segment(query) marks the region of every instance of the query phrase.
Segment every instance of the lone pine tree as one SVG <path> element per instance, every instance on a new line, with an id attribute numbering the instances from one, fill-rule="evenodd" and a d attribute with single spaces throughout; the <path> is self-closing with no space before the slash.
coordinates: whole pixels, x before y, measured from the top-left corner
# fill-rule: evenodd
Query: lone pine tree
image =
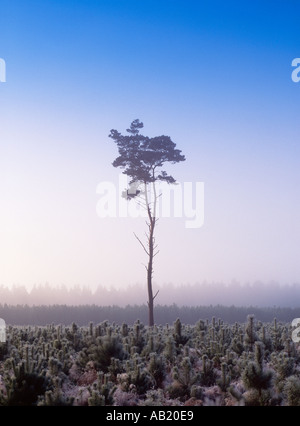
<path id="1" fill-rule="evenodd" d="M 148 256 L 148 263 L 146 267 L 147 275 L 148 302 L 149 314 L 149 326 L 154 326 L 154 300 L 158 293 L 153 295 L 152 281 L 153 273 L 153 263 L 154 257 L 158 254 L 157 247 L 155 243 L 155 228 L 157 221 L 157 203 L 159 195 L 157 193 L 156 183 L 160 181 L 170 184 L 176 183 L 174 177 L 168 174 L 163 168 L 165 163 L 175 164 L 180 162 L 185 161 L 185 156 L 181 154 L 181 150 L 176 149 L 176 145 L 169 136 L 160 136 L 151 138 L 140 134 L 140 130 L 144 124 L 137 119 L 131 123 L 130 127 L 127 131 L 128 135 L 123 135 L 116 130 L 111 130 L 109 137 L 116 143 L 118 147 L 119 155 L 112 164 L 125 170 L 122 172 L 130 178 L 129 185 L 130 187 L 124 192 L 124 196 L 129 200 L 136 198 L 139 204 L 143 206 L 146 210 L 148 219 L 147 224 L 148 229 L 147 236 L 147 241 L 145 245 L 135 234 L 135 236 Z"/>

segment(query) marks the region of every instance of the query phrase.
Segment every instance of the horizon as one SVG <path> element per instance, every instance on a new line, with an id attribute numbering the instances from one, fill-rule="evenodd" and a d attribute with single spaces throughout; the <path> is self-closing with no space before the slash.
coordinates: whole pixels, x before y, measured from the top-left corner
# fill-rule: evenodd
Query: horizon
<path id="1" fill-rule="evenodd" d="M 277 282 L 262 283 L 264 282 L 242 283 L 233 280 L 230 284 L 201 282 L 176 285 L 167 282 L 160 286 L 154 283 L 154 291 L 159 291 L 156 305 L 171 306 L 175 305 L 180 307 L 187 306 L 193 307 L 202 306 L 223 306 L 272 308 L 276 307 L 285 308 L 289 307 L 294 308 L 300 307 L 298 300 L 300 300 L 300 283 L 294 283 L 290 285 L 281 285 Z M 30 289 L 24 286 L 18 286 L 10 287 L 0 286 L 0 305 L 6 304 L 10 305 L 47 306 L 59 305 L 74 306 L 90 305 L 103 306 L 117 306 L 121 307 L 146 305 L 146 288 L 139 282 L 123 288 L 99 286 L 93 288 L 77 285 L 70 288 L 64 285 L 54 286 L 46 283 L 34 286 Z"/>

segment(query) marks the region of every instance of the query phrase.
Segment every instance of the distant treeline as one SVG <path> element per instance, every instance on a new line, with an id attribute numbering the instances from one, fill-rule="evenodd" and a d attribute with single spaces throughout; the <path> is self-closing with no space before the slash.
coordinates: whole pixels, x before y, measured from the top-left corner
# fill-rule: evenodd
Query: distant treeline
<path id="1" fill-rule="evenodd" d="M 123 323 L 132 324 L 138 319 L 147 326 L 148 319 L 148 309 L 146 305 L 129 305 L 125 307 L 111 306 L 82 305 L 78 306 L 56 305 L 47 306 L 45 305 L 37 306 L 19 305 L 15 306 L 14 305 L 0 305 L 0 318 L 4 319 L 7 325 L 35 325 L 60 324 L 69 325 L 74 322 L 80 326 L 85 326 L 92 322 L 96 324 L 107 320 L 111 323 L 121 324 Z M 212 317 L 219 318 L 228 323 L 238 322 L 242 323 L 246 322 L 247 315 L 254 314 L 257 320 L 264 322 L 271 322 L 275 318 L 280 321 L 285 322 L 290 322 L 295 318 L 300 317 L 300 308 L 285 308 L 275 307 L 269 308 L 224 306 L 220 305 L 215 306 L 181 307 L 174 305 L 168 306 L 157 305 L 155 308 L 155 323 L 159 325 L 172 324 L 178 317 L 184 324 L 194 324 L 201 319 L 210 321 Z"/>
<path id="2" fill-rule="evenodd" d="M 168 305 L 175 304 L 179 306 L 208 306 L 212 305 L 235 306 L 256 306 L 262 308 L 266 306 L 276 306 L 298 308 L 300 299 L 300 283 L 291 285 L 281 285 L 276 282 L 265 283 L 261 282 L 247 283 L 242 284 L 234 281 L 227 285 L 220 282 L 210 283 L 206 282 L 176 286 L 170 283 L 159 285 L 154 284 L 154 290 L 159 292 L 156 302 L 162 305 Z M 110 306 L 114 305 L 124 307 L 128 305 L 143 305 L 147 300 L 147 295 L 145 284 L 138 283 L 130 286 L 118 288 L 109 288 L 102 286 L 92 289 L 87 286 L 77 286 L 69 288 L 63 285 L 56 287 L 49 284 L 37 285 L 30 289 L 23 286 L 5 287 L 0 285 L 0 300 L 2 304 L 35 306 L 44 305 L 63 305 L 72 306 L 80 304 L 87 305 Z"/>

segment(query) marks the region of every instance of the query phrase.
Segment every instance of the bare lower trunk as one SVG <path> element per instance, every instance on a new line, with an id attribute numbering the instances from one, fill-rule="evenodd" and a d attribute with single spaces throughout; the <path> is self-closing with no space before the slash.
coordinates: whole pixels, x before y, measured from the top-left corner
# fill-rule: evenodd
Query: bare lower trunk
<path id="1" fill-rule="evenodd" d="M 148 197 L 146 191 L 146 203 L 149 221 L 148 226 L 149 230 L 148 243 L 148 257 L 147 276 L 148 299 L 149 319 L 149 325 L 151 328 L 154 324 L 154 300 L 158 293 L 158 291 L 154 296 L 153 293 L 152 283 L 153 273 L 153 260 L 157 252 L 155 252 L 156 248 L 155 243 L 154 232 L 157 219 L 156 220 L 156 215 L 157 197 L 155 184 L 154 171 L 156 169 L 153 169 L 153 181 L 152 185 L 153 193 L 153 211 L 151 210 Z M 146 190 L 146 184 L 145 187 Z"/>
<path id="2" fill-rule="evenodd" d="M 148 299 L 149 321 L 149 325 L 151 328 L 154 324 L 154 300 L 158 294 L 158 290 L 154 296 L 153 293 L 152 283 L 153 273 L 153 263 L 154 257 L 158 254 L 157 247 L 155 244 L 154 232 L 156 223 L 158 219 L 156 217 L 156 210 L 157 198 L 155 184 L 153 180 L 153 191 L 154 195 L 153 210 L 151 208 L 151 203 L 147 193 L 147 184 L 145 181 L 145 205 L 148 215 L 148 232 L 147 234 L 148 244 L 145 246 L 141 240 L 135 235 L 135 236 L 143 248 L 146 253 L 148 257 L 148 262 L 147 266 L 145 265 L 147 272 L 147 279 Z"/>
<path id="3" fill-rule="evenodd" d="M 155 222 L 155 218 L 152 218 L 151 221 L 150 225 L 149 244 L 149 258 L 147 270 L 147 277 L 148 297 L 149 319 L 149 326 L 153 326 L 154 324 L 154 301 L 152 285 L 153 269 L 154 246 L 154 234 Z"/>

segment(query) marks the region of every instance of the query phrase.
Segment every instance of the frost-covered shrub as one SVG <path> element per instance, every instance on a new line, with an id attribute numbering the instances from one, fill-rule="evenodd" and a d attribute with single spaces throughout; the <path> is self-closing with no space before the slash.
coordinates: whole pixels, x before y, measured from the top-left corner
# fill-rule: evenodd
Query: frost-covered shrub
<path id="1" fill-rule="evenodd" d="M 283 391 L 284 394 L 286 399 L 286 405 L 291 406 L 300 406 L 300 381 L 299 377 L 295 376 L 292 376 L 288 378 L 287 377 Z"/>
<path id="2" fill-rule="evenodd" d="M 111 324 L 107 321 L 97 324 L 90 323 L 87 327 L 80 327 L 74 323 L 69 326 L 51 324 L 45 327 L 7 327 L 7 343 L 0 345 L 0 405 L 170 405 L 299 405 L 299 385 L 300 358 L 299 345 L 291 341 L 291 324 L 271 323 L 262 323 L 250 315 L 246 324 L 226 324 L 221 320 L 199 320 L 195 326 L 183 324 L 178 318 L 173 325 L 147 327 L 137 320 L 132 326 Z"/>

